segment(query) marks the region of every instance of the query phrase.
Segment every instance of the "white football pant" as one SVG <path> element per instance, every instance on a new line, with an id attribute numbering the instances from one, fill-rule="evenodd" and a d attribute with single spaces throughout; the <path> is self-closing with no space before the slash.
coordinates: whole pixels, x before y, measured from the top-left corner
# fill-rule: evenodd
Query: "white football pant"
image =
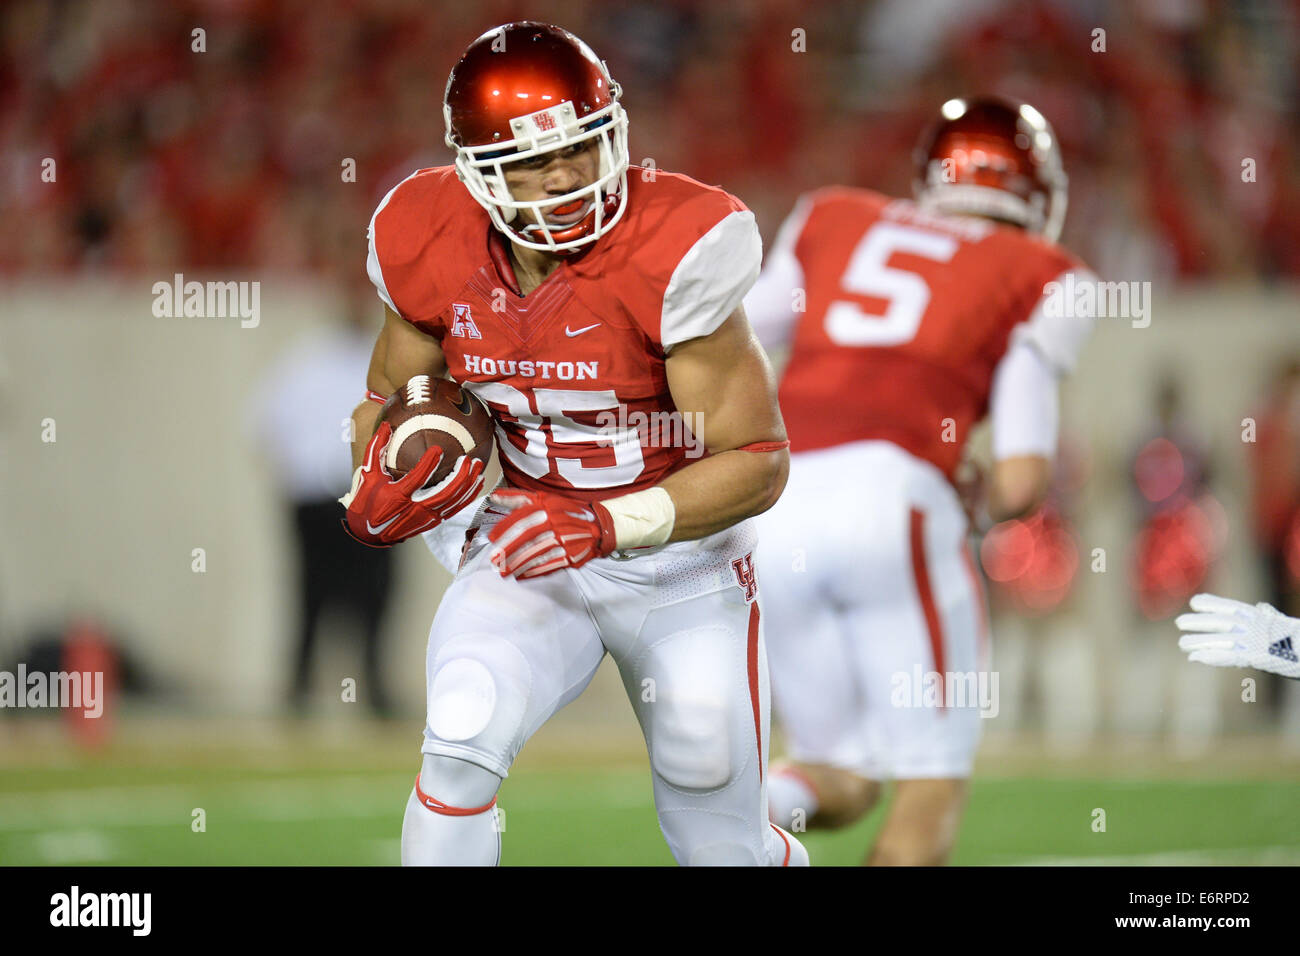
<path id="1" fill-rule="evenodd" d="M 762 542 L 758 557 L 776 713 L 793 760 L 840 767 L 872 780 L 969 776 L 981 729 L 981 713 L 997 716 L 997 680 L 989 671 L 983 645 L 987 616 L 966 541 L 967 521 L 954 489 L 937 468 L 884 441 L 868 441 L 793 455 L 788 486 L 775 507 L 757 519 Z"/>
<path id="2" fill-rule="evenodd" d="M 428 712 L 423 745 L 426 773 L 408 806 L 403 838 L 404 863 L 495 863 L 497 843 L 492 835 L 491 774 L 503 779 L 526 741 L 552 715 L 584 690 L 607 651 L 613 656 L 646 739 L 660 826 L 675 858 L 681 864 L 774 864 L 808 861 L 795 838 L 768 824 L 765 780 L 769 697 L 762 620 L 753 579 L 754 529 L 748 521 L 707 538 L 646 549 L 632 558 L 609 557 L 536 579 L 502 578 L 488 560 L 487 525 L 475 532 L 464 565 L 444 597 L 432 626 L 427 653 Z M 447 757 L 480 769 L 479 776 L 439 772 Z"/>

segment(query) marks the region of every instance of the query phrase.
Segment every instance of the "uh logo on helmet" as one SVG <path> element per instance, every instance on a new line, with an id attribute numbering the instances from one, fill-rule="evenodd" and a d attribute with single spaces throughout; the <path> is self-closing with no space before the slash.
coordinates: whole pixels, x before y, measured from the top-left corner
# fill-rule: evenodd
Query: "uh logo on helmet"
<path id="1" fill-rule="evenodd" d="M 443 105 L 447 145 L 456 151 L 456 172 L 475 200 L 487 211 L 494 226 L 515 243 L 543 251 L 568 252 L 594 242 L 620 220 L 626 204 L 628 159 L 627 117 L 619 102 L 620 88 L 588 45 L 569 32 L 549 24 L 521 20 L 492 29 L 475 40 L 457 62 L 448 79 Z M 598 138 L 599 162 L 597 180 L 569 193 L 534 201 L 515 200 L 506 184 L 503 165 Z M 588 212 L 575 223 L 543 225 L 543 212 L 581 203 Z"/>
<path id="2" fill-rule="evenodd" d="M 915 152 L 914 196 L 923 207 L 942 213 L 976 214 L 1010 222 L 1056 241 L 1063 225 L 1067 201 L 1067 181 L 1055 132 L 1042 114 L 1028 104 L 988 97 L 949 100 L 942 105 L 939 119 L 922 135 Z"/>

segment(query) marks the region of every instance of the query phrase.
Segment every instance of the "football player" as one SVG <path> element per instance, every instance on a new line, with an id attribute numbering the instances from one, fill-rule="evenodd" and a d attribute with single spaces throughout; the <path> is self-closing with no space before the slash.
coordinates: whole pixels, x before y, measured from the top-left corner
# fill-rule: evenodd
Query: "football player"
<path id="1" fill-rule="evenodd" d="M 996 712 L 984 646 L 984 602 L 966 542 L 969 525 L 953 481 L 971 426 L 991 414 L 995 463 L 988 483 L 988 514 L 1001 521 L 1033 510 L 1046 492 L 1057 435 L 1058 381 L 1074 364 L 1091 322 L 1075 308 L 1073 284 L 1089 281 L 1077 260 L 1056 243 L 1065 212 L 1066 181 L 1055 136 L 1047 121 L 1029 105 L 982 99 L 949 101 L 918 146 L 914 202 L 851 188 L 828 188 L 803 196 L 783 225 L 744 308 L 767 348 L 790 348 L 778 395 L 794 453 L 788 487 L 779 504 L 760 520 L 759 580 L 763 583 L 774 700 L 792 760 L 769 781 L 772 819 L 785 827 L 847 825 L 876 804 L 884 781 L 894 781 L 891 807 L 866 862 L 878 864 L 939 864 L 949 857 L 963 808 L 982 715 Z"/>
<path id="2" fill-rule="evenodd" d="M 491 409 L 505 483 L 473 514 L 456 577 L 442 601 L 429 634 L 423 762 L 403 818 L 402 859 L 405 864 L 493 864 L 501 852 L 494 805 L 501 782 L 529 735 L 584 689 L 608 651 L 619 668 L 648 746 L 659 824 L 680 864 L 806 864 L 799 842 L 768 822 L 766 805 L 767 675 L 752 559 L 756 538 L 749 518 L 771 506 L 782 490 L 788 465 L 787 442 L 769 367 L 740 306 L 760 270 L 761 245 L 752 214 L 734 197 L 680 175 L 630 166 L 619 86 L 585 43 L 556 26 L 520 21 L 491 30 L 473 42 L 450 73 L 443 108 L 455 166 L 418 170 L 381 201 L 370 225 L 368 272 L 387 310 L 367 379 L 375 403 L 419 372 L 447 373 Z M 392 429 L 376 422 L 381 406 L 364 401 L 355 411 L 357 472 L 345 503 L 348 530 L 363 541 L 383 547 L 437 527 L 479 495 L 483 465 L 463 457 L 443 483 L 422 489 L 441 453 L 434 448 L 405 479 L 391 480 L 379 461 Z M 684 441 L 652 441 L 645 424 L 682 414 L 707 453 L 691 459 Z"/>
<path id="3" fill-rule="evenodd" d="M 1300 620 L 1283 614 L 1269 604 L 1261 602 L 1253 606 L 1234 600 L 1203 592 L 1190 598 L 1191 612 L 1179 615 L 1175 622 L 1180 631 L 1179 648 L 1189 654 L 1189 660 L 1213 666 L 1255 668 L 1293 679 L 1300 679 Z"/>

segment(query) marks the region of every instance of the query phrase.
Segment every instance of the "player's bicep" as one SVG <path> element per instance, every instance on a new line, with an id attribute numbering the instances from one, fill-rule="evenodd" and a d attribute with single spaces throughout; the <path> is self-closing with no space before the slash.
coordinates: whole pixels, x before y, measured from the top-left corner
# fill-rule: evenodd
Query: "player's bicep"
<path id="1" fill-rule="evenodd" d="M 386 307 L 384 324 L 373 350 L 367 378 L 367 387 L 384 396 L 392 394 L 412 377 L 420 374 L 443 375 L 446 370 L 445 358 L 438 340 L 422 332 L 403 319 L 390 308 Z"/>
<path id="2" fill-rule="evenodd" d="M 715 453 L 759 442 L 786 441 L 786 432 L 777 401 L 774 376 L 766 357 L 747 321 L 743 307 L 738 307 L 710 334 L 681 342 L 670 351 L 665 365 L 668 384 L 677 409 L 688 415 L 688 424 L 706 448 Z"/>

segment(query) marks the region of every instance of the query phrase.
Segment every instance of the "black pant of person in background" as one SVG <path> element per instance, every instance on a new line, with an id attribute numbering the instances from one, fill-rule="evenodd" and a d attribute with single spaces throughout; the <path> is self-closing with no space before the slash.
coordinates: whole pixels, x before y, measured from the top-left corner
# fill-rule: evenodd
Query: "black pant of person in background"
<path id="1" fill-rule="evenodd" d="M 392 549 L 369 548 L 352 539 L 341 526 L 342 510 L 336 498 L 323 500 L 295 504 L 295 525 L 300 563 L 299 591 L 301 602 L 301 619 L 295 651 L 295 664 L 290 697 L 293 708 L 300 713 L 306 705 L 310 682 L 312 660 L 322 613 L 328 606 L 337 611 L 352 611 L 360 621 L 363 657 L 362 679 L 358 681 L 356 700 L 367 705 L 378 717 L 391 714 L 390 700 L 382 678 L 380 628 L 391 588 Z M 342 694 L 342 674 L 334 683 L 334 693 Z"/>

